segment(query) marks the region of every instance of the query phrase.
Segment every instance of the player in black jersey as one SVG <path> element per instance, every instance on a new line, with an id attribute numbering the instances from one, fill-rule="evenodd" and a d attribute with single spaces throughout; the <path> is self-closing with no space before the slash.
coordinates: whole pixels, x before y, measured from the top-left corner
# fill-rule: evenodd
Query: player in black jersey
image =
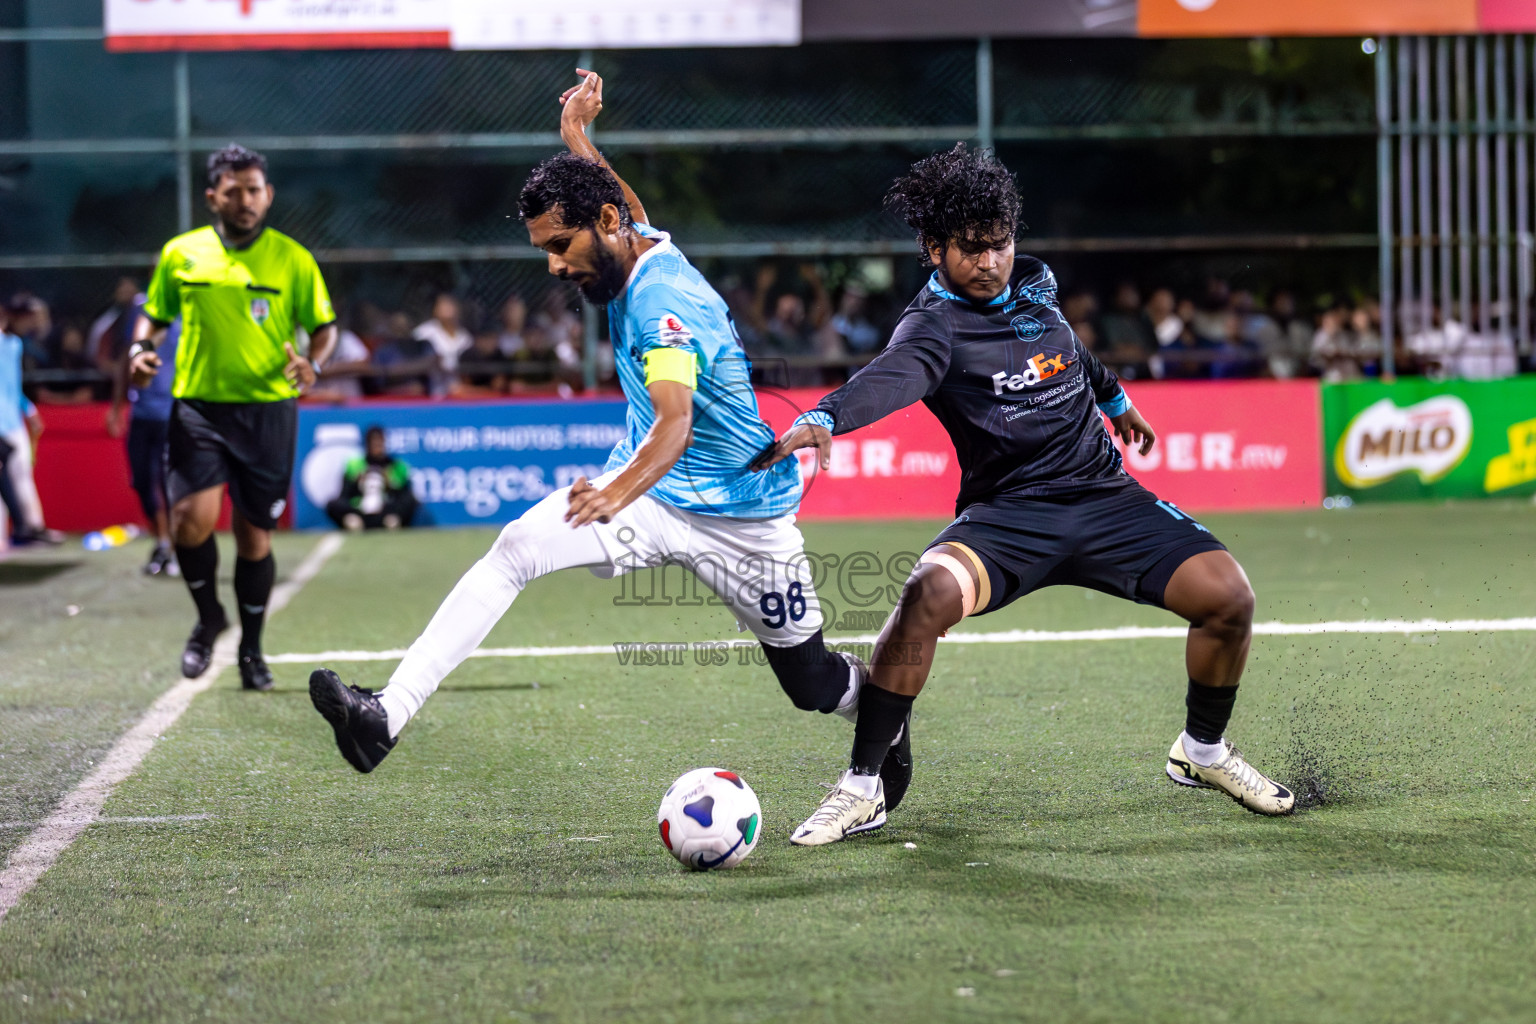
<path id="1" fill-rule="evenodd" d="M 801 448 L 817 447 L 823 470 L 830 466 L 831 437 L 866 425 L 921 399 L 951 436 L 963 472 L 954 522 L 940 533 L 915 567 L 877 642 L 872 674 L 861 694 L 851 766 L 817 811 L 791 837 L 799 845 L 826 844 L 885 824 L 887 798 L 878 773 L 894 743 L 909 748 L 911 705 L 928 677 L 938 638 L 967 615 L 991 612 L 1040 587 L 1070 583 L 1165 608 L 1188 620 L 1186 726 L 1170 751 L 1166 775 L 1182 785 L 1220 789 L 1257 814 L 1286 814 L 1295 806 L 1292 793 L 1255 770 L 1223 737 L 1251 639 L 1254 596 L 1241 566 L 1206 528 L 1126 475 L 1100 411 L 1126 444 L 1150 452 L 1156 434 L 1130 402 L 1116 376 L 1085 349 L 1059 311 L 1054 275 L 1039 259 L 1014 254 L 1021 202 L 1012 176 L 992 153 L 960 146 L 918 162 L 889 192 L 886 203 L 914 228 L 934 275 L 902 315 L 887 349 L 793 425 L 754 466 L 765 467 Z"/>

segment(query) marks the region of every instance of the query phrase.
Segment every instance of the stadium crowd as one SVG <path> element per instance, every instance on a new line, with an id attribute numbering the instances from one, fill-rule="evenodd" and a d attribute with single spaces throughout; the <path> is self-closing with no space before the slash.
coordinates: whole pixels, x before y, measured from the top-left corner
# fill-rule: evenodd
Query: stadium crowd
<path id="1" fill-rule="evenodd" d="M 1381 317 L 1377 302 L 1306 298 L 1280 287 L 1263 297 L 1213 277 L 1197 295 L 1123 281 L 1111 289 L 1072 287 L 1062 293 L 1062 312 L 1087 347 L 1127 380 L 1319 377 L 1331 383 L 1379 376 L 1382 358 Z M 572 396 L 583 388 L 583 322 L 567 286 L 555 284 L 528 298 L 516 293 L 490 305 L 441 291 L 417 314 L 364 301 L 347 308 L 336 352 L 309 398 L 339 402 L 372 397 Z M 715 282 L 729 305 L 739 334 L 764 383 L 783 386 L 835 385 L 883 348 L 907 298 L 892 285 L 889 274 L 845 274 L 832 286 L 823 267 L 809 263 L 786 266 L 769 262 L 747 275 L 722 274 Z M 118 389 L 142 284 L 124 276 L 103 310 L 92 319 L 54 318 L 47 302 L 33 293 L 17 293 L 6 304 L 10 334 L 19 338 L 27 395 L 39 404 L 78 404 L 111 399 Z M 1433 310 L 1429 329 L 1415 326 L 1423 318 L 1410 308 L 1398 320 L 1411 326 L 1395 350 L 1397 373 L 1484 379 L 1511 375 L 1521 370 L 1513 338 L 1506 332 L 1480 333 Z M 594 373 L 601 387 L 615 387 L 612 350 L 603 340 L 595 353 Z"/>

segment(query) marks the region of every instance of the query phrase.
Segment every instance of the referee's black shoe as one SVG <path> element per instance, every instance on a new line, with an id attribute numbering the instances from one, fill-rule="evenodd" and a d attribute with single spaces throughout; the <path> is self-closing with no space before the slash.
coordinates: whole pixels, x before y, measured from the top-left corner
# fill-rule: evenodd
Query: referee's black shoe
<path id="1" fill-rule="evenodd" d="M 270 669 L 259 652 L 240 651 L 238 658 L 238 663 L 242 686 L 244 690 L 269 691 L 274 687 L 274 680 Z"/>
<path id="2" fill-rule="evenodd" d="M 315 709 L 332 725 L 338 747 L 343 757 L 359 772 L 370 773 L 387 755 L 397 741 L 389 735 L 387 714 L 378 697 L 371 690 L 344 684 L 336 673 L 324 668 L 313 671 L 310 678 L 310 693 Z"/>
<path id="3" fill-rule="evenodd" d="M 913 771 L 910 734 L 911 726 L 911 714 L 909 710 L 898 741 L 892 745 L 883 762 L 880 771 L 885 797 L 885 808 L 888 813 L 895 810 L 902 800 L 911 782 Z"/>
<path id="4" fill-rule="evenodd" d="M 217 624 L 206 624 L 200 621 L 195 627 L 186 643 L 181 660 L 181 672 L 185 678 L 198 678 L 206 672 L 212 660 L 213 648 L 218 636 L 228 628 L 228 619 L 221 618 Z"/>

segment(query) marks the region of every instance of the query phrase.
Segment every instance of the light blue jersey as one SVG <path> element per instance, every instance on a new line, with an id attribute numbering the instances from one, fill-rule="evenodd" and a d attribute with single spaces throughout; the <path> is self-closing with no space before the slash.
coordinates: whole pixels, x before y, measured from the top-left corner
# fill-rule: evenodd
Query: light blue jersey
<path id="1" fill-rule="evenodd" d="M 798 460 L 789 457 L 762 473 L 750 472 L 748 465 L 776 436 L 761 419 L 749 378 L 750 366 L 731 323 L 725 302 L 671 242 L 669 234 L 636 224 L 639 233 L 659 242 L 640 256 L 621 294 L 608 305 L 610 330 L 618 376 L 628 403 L 626 418 L 628 436 L 611 452 L 605 469 L 614 470 L 628 462 L 656 419 L 645 381 L 645 353 L 665 346 L 692 352 L 699 372 L 693 402 L 693 438 L 680 460 L 649 492 L 664 503 L 692 512 L 746 519 L 769 518 L 795 512 L 802 494 Z"/>
<path id="2" fill-rule="evenodd" d="M 20 430 L 24 424 L 24 418 L 34 412 L 35 408 L 22 392 L 22 359 L 25 342 L 19 337 L 0 330 L 0 437 Z"/>

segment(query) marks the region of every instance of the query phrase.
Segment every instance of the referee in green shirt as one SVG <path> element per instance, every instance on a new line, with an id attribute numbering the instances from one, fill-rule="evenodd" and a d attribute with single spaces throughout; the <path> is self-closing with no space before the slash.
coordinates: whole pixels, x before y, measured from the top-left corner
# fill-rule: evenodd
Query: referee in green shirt
<path id="1" fill-rule="evenodd" d="M 233 584 L 242 628 L 238 664 L 244 689 L 268 690 L 274 681 L 261 653 L 261 632 L 275 573 L 269 538 L 287 503 L 295 453 L 296 397 L 311 384 L 338 336 L 330 297 L 313 256 L 295 241 L 263 224 L 274 197 L 262 155 L 235 144 L 209 156 L 207 199 L 215 224 L 172 238 L 162 249 L 130 350 L 130 370 L 135 386 L 145 387 L 161 366 L 155 348 L 173 319 L 181 318 L 182 330 L 171 389 L 175 399 L 169 428 L 167 486 L 176 554 L 199 617 L 182 655 L 182 675 L 199 677 L 209 665 L 215 640 L 230 624 L 216 593 L 218 554 L 214 533 L 226 484 L 234 507 L 232 523 L 237 553 Z M 293 344 L 299 324 L 311 334 L 309 359 L 297 353 Z"/>

